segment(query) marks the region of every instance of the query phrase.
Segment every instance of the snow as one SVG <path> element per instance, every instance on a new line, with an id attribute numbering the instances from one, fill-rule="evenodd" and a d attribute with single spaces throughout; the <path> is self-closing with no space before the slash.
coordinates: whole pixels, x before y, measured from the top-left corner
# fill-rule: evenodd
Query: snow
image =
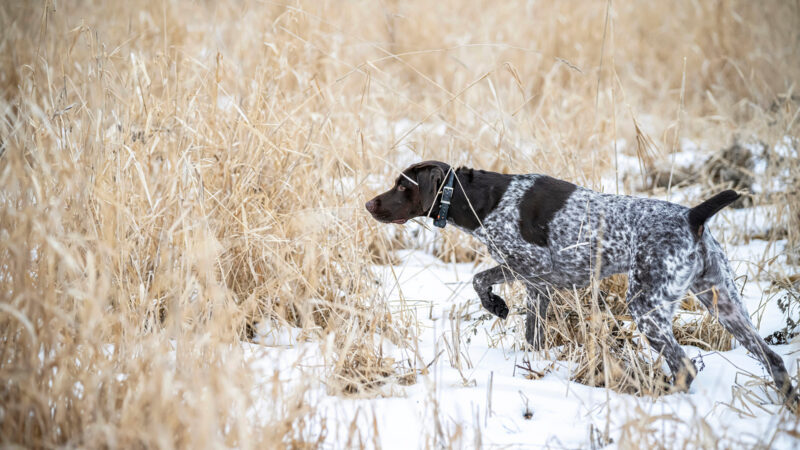
<path id="1" fill-rule="evenodd" d="M 397 265 L 372 267 L 395 319 L 411 317 L 417 325 L 417 355 L 384 342 L 384 355 L 430 369 L 409 386 L 391 382 L 381 388 L 380 394 L 365 398 L 336 396 L 327 392 L 324 372 L 333 342 L 304 342 L 297 332 L 259 329 L 260 345 L 245 343 L 258 384 L 258 402 L 253 412 L 254 420 L 267 421 L 279 414 L 274 404 L 274 389 L 289 393 L 293 386 L 306 386 L 305 400 L 315 408 L 318 417 L 303 432 L 324 438 L 325 446 L 340 448 L 356 445 L 349 441 L 355 429 L 360 445 L 393 449 L 441 446 L 536 448 L 576 448 L 648 445 L 637 440 L 637 430 L 648 430 L 647 442 L 678 448 L 711 445 L 719 447 L 748 447 L 767 443 L 770 448 L 800 448 L 796 420 L 781 407 L 764 367 L 738 343 L 728 352 L 705 351 L 691 346 L 683 346 L 689 357 L 701 356 L 703 367 L 688 392 L 665 395 L 658 398 L 638 397 L 572 382 L 569 362 L 556 360 L 555 352 L 529 352 L 517 347 L 522 340 L 523 317 L 514 311 L 505 321 L 486 315 L 470 283 L 473 275 L 487 268 L 474 263 L 446 263 L 431 255 L 440 233 L 418 223 L 405 224 L 405 242 L 414 249 L 395 251 Z M 786 325 L 776 300 L 783 292 L 775 288 L 769 275 L 798 273 L 784 258 L 785 240 L 770 242 L 754 238 L 744 243 L 741 236 L 766 236 L 778 212 L 768 205 L 752 208 L 723 210 L 708 226 L 728 253 L 749 312 L 762 336 L 767 336 Z M 443 127 L 401 120 L 393 125 L 394 139 L 401 139 L 390 171 L 421 159 L 404 143 L 416 133 L 445 133 Z M 698 147 L 686 139 L 674 156 L 675 167 L 688 167 L 704 159 Z M 800 340 L 795 339 L 791 344 L 771 346 L 783 358 L 791 375 L 799 372 Z M 626 141 L 619 141 L 618 165 L 620 174 L 639 176 L 639 159 L 622 154 Z M 365 182 L 372 188 L 379 187 L 382 177 L 363 180 L 346 179 L 335 181 L 335 188 L 348 192 Z M 696 186 L 673 191 L 671 200 L 687 205 L 697 201 Z M 543 377 L 531 381 L 519 367 L 525 361 L 535 370 L 549 369 Z M 606 174 L 601 183 L 606 192 L 614 192 L 615 176 Z M 794 148 L 788 140 L 779 151 L 788 155 Z M 508 299 L 514 288 L 505 287 L 499 294 Z M 396 225 L 386 225 L 386 234 L 398 232 Z M 602 437 L 607 429 L 609 441 Z"/>
<path id="2" fill-rule="evenodd" d="M 744 404 L 734 399 L 734 393 L 754 377 L 768 377 L 761 365 L 740 346 L 728 352 L 709 352 L 685 346 L 688 356 L 702 355 L 704 366 L 688 393 L 667 395 L 656 399 L 621 394 L 572 382 L 566 362 L 556 362 L 556 368 L 539 380 L 528 380 L 516 365 L 530 357 L 533 369 L 541 369 L 552 363 L 551 355 L 531 353 L 513 348 L 513 327 L 520 328 L 522 316 L 512 316 L 505 322 L 495 319 L 477 320 L 483 314 L 469 280 L 483 268 L 470 264 L 447 264 L 420 250 L 402 250 L 395 255 L 402 262 L 395 267 L 381 266 L 374 267 L 395 314 L 414 314 L 420 326 L 419 353 L 425 365 L 435 360 L 428 375 L 420 375 L 416 384 L 408 386 L 393 385 L 385 388 L 385 395 L 377 398 L 351 399 L 327 395 L 321 381 L 312 391 L 320 416 L 326 418 L 329 444 L 340 448 L 354 418 L 359 430 L 383 448 L 416 448 L 435 441 L 434 418 L 438 413 L 446 442 L 459 426 L 465 444 L 471 446 L 479 438 L 484 445 L 538 447 L 577 448 L 590 446 L 590 430 L 608 430 L 615 443 L 627 423 L 641 419 L 643 413 L 654 417 L 648 427 L 667 434 L 685 435 L 687 442 L 703 420 L 717 436 L 728 436 L 731 444 L 763 442 L 772 438 L 778 424 L 778 407 L 773 394 L 762 393 L 764 405 Z M 322 350 L 318 344 L 300 343 L 295 348 L 284 345 L 297 342 L 296 337 L 282 337 L 266 350 L 253 350 L 260 355 L 254 364 L 267 384 L 275 370 L 285 382 L 296 382 L 309 367 L 322 367 Z M 745 284 L 745 299 L 751 312 L 766 302 L 767 308 L 775 307 L 764 290 L 766 282 L 758 281 Z M 791 374 L 798 370 L 798 343 L 771 347 L 784 357 Z M 451 351 L 455 323 L 450 312 L 461 311 L 461 345 L 460 370 Z M 768 309 L 761 324 L 760 334 L 767 335 L 782 325 L 775 311 Z M 761 244 L 728 247 L 729 253 L 746 257 L 762 253 Z M 791 448 L 799 444 L 787 434 L 779 432 L 773 448 Z M 741 276 L 750 269 L 744 263 L 736 269 Z M 526 401 L 533 415 L 529 420 L 524 417 Z M 395 350 L 397 360 L 410 357 Z"/>

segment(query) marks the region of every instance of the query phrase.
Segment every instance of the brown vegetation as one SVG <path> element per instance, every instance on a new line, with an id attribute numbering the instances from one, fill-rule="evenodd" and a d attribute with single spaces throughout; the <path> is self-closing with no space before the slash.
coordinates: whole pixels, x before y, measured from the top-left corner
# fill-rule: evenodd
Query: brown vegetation
<path id="1" fill-rule="evenodd" d="M 266 421 L 251 420 L 255 382 L 242 341 L 259 321 L 277 328 L 302 328 L 303 339 L 319 342 L 326 352 L 325 382 L 330 394 L 369 394 L 377 387 L 425 368 L 384 358 L 381 339 L 414 352 L 414 317 L 404 304 L 389 305 L 376 286 L 370 264 L 391 261 L 391 251 L 412 242 L 370 220 L 362 209 L 363 200 L 383 186 L 410 155 L 500 171 L 541 172 L 598 188 L 601 176 L 616 172 L 618 155 L 638 153 L 644 163 L 669 167 L 670 156 L 685 136 L 705 148 L 723 148 L 738 139 L 764 142 L 769 153 L 786 136 L 799 136 L 798 103 L 800 11 L 796 2 L 484 2 L 177 2 L 173 1 L 67 2 L 11 0 L 0 6 L 0 443 L 36 447 L 229 447 L 316 446 L 325 437 L 325 421 L 303 395 L 309 383 L 273 384 L 274 410 Z M 653 392 L 649 365 L 640 365 L 627 328 L 606 319 L 573 322 L 578 307 L 551 322 L 590 381 L 622 372 L 625 392 Z M 797 252 L 800 203 L 796 181 L 784 195 L 755 195 L 754 204 L 781 204 L 775 227 Z M 445 261 L 485 259 L 484 251 L 461 235 L 450 234 L 435 251 Z M 724 339 L 701 331 L 688 333 L 690 343 L 724 349 Z M 797 159 L 772 157 L 766 176 L 798 166 Z M 617 175 L 619 192 L 629 193 L 639 182 Z M 582 345 L 588 335 L 600 335 L 596 349 Z M 565 332 L 579 323 L 583 341 Z M 367 443 L 353 426 L 351 444 Z"/>

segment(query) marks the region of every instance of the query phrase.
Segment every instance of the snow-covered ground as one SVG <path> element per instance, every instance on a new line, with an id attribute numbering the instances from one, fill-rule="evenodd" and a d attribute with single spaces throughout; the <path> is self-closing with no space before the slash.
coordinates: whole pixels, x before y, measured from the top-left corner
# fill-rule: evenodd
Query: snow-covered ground
<path id="1" fill-rule="evenodd" d="M 422 365 L 430 364 L 429 374 L 419 376 L 416 383 L 407 387 L 397 384 L 385 386 L 383 397 L 362 399 L 347 399 L 326 395 L 322 382 L 315 381 L 309 399 L 326 419 L 327 443 L 342 448 L 354 422 L 368 445 L 377 444 L 384 448 L 413 448 L 458 438 L 468 447 L 480 443 L 487 445 L 531 447 L 583 448 L 598 444 L 601 431 L 608 430 L 612 449 L 626 430 L 646 418 L 646 427 L 678 446 L 696 439 L 707 425 L 721 446 L 771 442 L 773 448 L 796 448 L 800 442 L 785 431 L 776 431 L 787 426 L 786 416 L 777 415 L 780 408 L 761 387 L 747 387 L 762 397 L 744 403 L 734 399 L 734 393 L 756 377 L 768 377 L 761 365 L 740 346 L 728 352 L 709 352 L 686 346 L 689 356 L 701 354 L 706 367 L 700 372 L 688 393 L 666 395 L 656 399 L 625 395 L 572 382 L 568 365 L 563 361 L 541 379 L 529 380 L 517 366 L 526 358 L 536 370 L 552 364 L 551 355 L 512 349 L 513 335 L 502 333 L 504 328 L 522 324 L 521 316 L 512 316 L 507 320 L 477 320 L 483 314 L 470 282 L 472 275 L 482 269 L 471 264 L 447 264 L 422 251 L 399 251 L 400 265 L 376 267 L 395 314 L 415 314 L 419 329 L 419 354 Z M 286 333 L 268 338 L 266 347 L 252 346 L 257 367 L 263 375 L 263 398 L 270 399 L 276 369 L 283 383 L 307 383 L 317 367 L 322 368 L 322 351 L 317 344 L 296 343 L 296 337 Z M 749 310 L 762 318 L 759 332 L 765 336 L 782 326 L 779 312 L 765 291 L 769 282 L 750 278 L 743 291 Z M 762 260 L 766 247 L 762 241 L 752 241 L 749 245 L 727 247 L 733 260 Z M 791 373 L 797 373 L 800 344 L 773 346 L 784 358 Z M 457 362 L 453 345 L 455 331 L 460 333 L 461 354 Z M 386 353 L 397 352 L 396 360 L 412 358 L 386 343 Z M 750 274 L 749 264 L 735 264 L 738 275 Z M 782 246 L 774 245 L 765 251 L 778 255 Z M 265 400 L 264 411 L 270 411 L 269 399 Z M 454 317 L 460 317 L 457 329 Z"/>
<path id="2" fill-rule="evenodd" d="M 253 416 L 265 421 L 279 413 L 273 406 L 274 391 L 290 391 L 293 384 L 304 384 L 309 387 L 304 400 L 316 407 L 320 421 L 307 424 L 309 435 L 324 434 L 325 443 L 337 448 L 359 445 L 402 449 L 437 446 L 491 446 L 537 448 L 596 448 L 637 447 L 655 443 L 664 447 L 737 447 L 800 448 L 799 419 L 782 409 L 764 368 L 738 344 L 728 352 L 705 351 L 691 346 L 683 347 L 691 358 L 700 355 L 704 365 L 688 392 L 665 395 L 656 399 L 617 393 L 572 382 L 569 363 L 555 359 L 555 352 L 532 352 L 518 349 L 514 342 L 522 342 L 523 316 L 513 314 L 505 321 L 486 316 L 471 285 L 472 276 L 486 267 L 442 262 L 429 252 L 439 233 L 409 222 L 414 248 L 427 250 L 399 250 L 395 255 L 398 265 L 373 267 L 396 321 L 411 318 L 417 329 L 416 352 L 399 349 L 384 340 L 383 352 L 397 361 L 414 361 L 417 368 L 428 367 L 411 386 L 392 382 L 382 387 L 381 394 L 367 398 L 344 398 L 327 394 L 324 384 L 325 344 L 305 343 L 290 333 L 273 331 L 249 349 L 258 378 L 260 402 Z M 748 309 L 762 336 L 766 337 L 786 324 L 769 274 L 791 275 L 798 270 L 785 262 L 785 241 L 741 240 L 741 236 L 767 236 L 775 213 L 769 206 L 724 210 L 713 219 L 709 228 L 727 250 Z M 790 374 L 797 374 L 800 357 L 800 339 L 771 347 L 783 357 Z M 674 165 L 688 170 L 706 158 L 688 141 L 674 157 Z M 691 186 L 671 192 L 671 200 L 687 205 L 699 203 L 699 187 Z M 622 156 L 619 161 L 620 173 L 638 174 L 638 159 Z M 412 152 L 401 152 L 391 171 L 415 161 Z M 400 122 L 394 132 L 402 140 L 415 129 L 412 123 Z M 536 380 L 528 379 L 522 365 L 547 373 Z M 599 188 L 613 193 L 615 180 L 607 176 Z M 341 180 L 342 186 L 352 191 L 354 180 Z M 355 434 L 361 441 L 348 441 Z M 443 133 L 435 127 L 427 132 Z"/>

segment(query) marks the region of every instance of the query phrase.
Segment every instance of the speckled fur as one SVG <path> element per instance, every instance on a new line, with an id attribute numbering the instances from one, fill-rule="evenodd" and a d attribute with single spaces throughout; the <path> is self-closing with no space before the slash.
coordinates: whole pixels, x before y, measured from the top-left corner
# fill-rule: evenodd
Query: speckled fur
<path id="1" fill-rule="evenodd" d="M 475 275 L 473 285 L 484 308 L 504 319 L 510 311 L 504 300 L 492 292 L 492 285 L 522 279 L 528 291 L 526 314 L 526 339 L 536 349 L 544 343 L 543 319 L 547 311 L 550 288 L 569 289 L 588 285 L 593 275 L 600 279 L 619 273 L 627 273 L 629 280 L 627 303 L 633 319 L 652 347 L 663 356 L 670 367 L 677 386 L 687 389 L 697 371 L 672 334 L 671 320 L 682 296 L 691 288 L 700 300 L 741 343 L 761 361 L 788 402 L 796 407 L 798 397 L 780 356 L 773 352 L 756 332 L 743 305 L 728 261 L 721 247 L 704 227 L 707 219 L 738 197 L 734 191 L 725 191 L 692 208 L 658 200 L 602 194 L 542 175 L 507 175 L 466 168 L 455 169 L 454 191 L 447 219 L 449 223 L 471 234 L 484 243 L 499 265 Z M 436 216 L 441 205 L 440 188 L 452 167 L 439 161 L 426 161 L 407 167 L 391 189 L 366 202 L 365 207 L 377 221 L 401 224 L 414 217 Z"/>
<path id="2" fill-rule="evenodd" d="M 687 207 L 659 200 L 604 194 L 577 187 L 550 220 L 546 246 L 536 245 L 521 238 L 520 205 L 525 194 L 541 175 L 515 175 L 496 208 L 483 219 L 482 226 L 473 230 L 462 228 L 486 245 L 490 254 L 501 264 L 474 276 L 473 285 L 484 307 L 501 318 L 509 314 L 505 302 L 491 290 L 493 285 L 519 278 L 524 281 L 529 293 L 529 305 L 526 316 L 526 339 L 536 349 L 543 344 L 543 319 L 549 302 L 547 287 L 566 288 L 587 286 L 593 273 L 602 279 L 613 274 L 627 273 L 629 278 L 628 307 L 639 329 L 647 338 L 651 346 L 665 358 L 677 383 L 689 387 L 697 371 L 672 334 L 671 321 L 680 298 L 690 289 L 736 338 L 763 363 L 783 394 L 788 397 L 792 390 L 791 381 L 781 358 L 771 350 L 755 330 L 743 305 L 725 254 L 708 230 L 699 238 L 690 231 Z"/>

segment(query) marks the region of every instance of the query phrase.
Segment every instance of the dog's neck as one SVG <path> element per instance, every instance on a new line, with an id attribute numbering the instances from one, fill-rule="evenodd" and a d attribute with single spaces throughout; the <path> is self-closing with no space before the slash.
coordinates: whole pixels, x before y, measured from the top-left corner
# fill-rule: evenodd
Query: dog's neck
<path id="1" fill-rule="evenodd" d="M 512 179 L 512 175 L 501 174 L 461 167 L 455 170 L 455 179 L 453 183 L 454 191 L 447 217 L 447 222 L 468 231 L 473 231 L 478 228 L 487 215 L 496 208 Z M 432 217 L 436 217 L 439 212 L 441 197 L 440 193 L 432 212 Z"/>

